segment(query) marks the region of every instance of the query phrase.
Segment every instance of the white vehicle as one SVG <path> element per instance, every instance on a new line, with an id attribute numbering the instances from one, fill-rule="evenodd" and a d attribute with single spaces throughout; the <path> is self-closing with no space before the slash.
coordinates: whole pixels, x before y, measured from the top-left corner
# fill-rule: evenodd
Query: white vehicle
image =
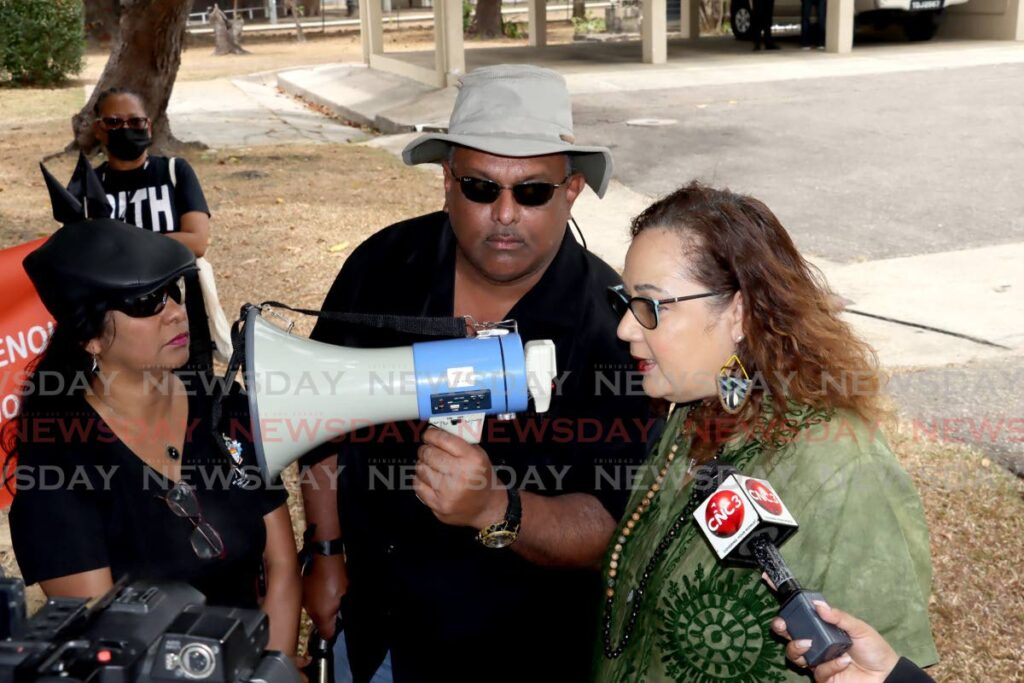
<path id="1" fill-rule="evenodd" d="M 946 7 L 966 3 L 968 0 L 855 0 L 855 20 L 858 25 L 872 25 L 880 27 L 895 23 L 901 24 L 908 39 L 915 41 L 929 40 L 934 36 Z M 753 33 L 751 0 L 731 0 L 731 28 L 737 39 L 750 41 Z M 775 22 L 783 21 L 799 23 L 801 14 L 801 0 L 776 0 L 773 18 Z"/>

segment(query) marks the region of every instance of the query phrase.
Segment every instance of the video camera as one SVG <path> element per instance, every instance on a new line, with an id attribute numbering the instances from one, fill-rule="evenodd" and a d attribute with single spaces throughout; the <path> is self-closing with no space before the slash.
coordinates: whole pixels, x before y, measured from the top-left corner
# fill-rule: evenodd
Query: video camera
<path id="1" fill-rule="evenodd" d="M 298 683 L 301 679 L 292 661 L 280 652 L 264 652 L 269 638 L 269 619 L 258 610 L 205 606 L 205 595 L 185 583 L 121 582 L 100 599 L 52 598 L 32 617 L 25 619 L 24 585 L 20 579 L 0 578 L 0 639 L 0 683 L 136 683 L 158 683 L 207 680 L 211 683 Z"/>

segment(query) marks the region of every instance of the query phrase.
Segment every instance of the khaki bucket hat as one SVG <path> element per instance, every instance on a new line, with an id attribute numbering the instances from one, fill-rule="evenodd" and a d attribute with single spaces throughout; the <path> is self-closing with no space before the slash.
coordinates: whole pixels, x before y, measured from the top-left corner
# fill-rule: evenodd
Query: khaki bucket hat
<path id="1" fill-rule="evenodd" d="M 574 171 L 582 173 L 586 181 L 599 197 L 604 195 L 613 170 L 610 150 L 604 147 L 576 145 L 573 130 L 571 101 L 564 77 L 554 71 L 530 65 L 497 65 L 476 69 L 462 77 L 447 133 L 429 133 L 414 140 L 403 149 L 403 160 L 410 165 L 444 161 L 453 145 L 468 147 L 494 155 L 520 158 L 560 153 L 569 154 Z"/>

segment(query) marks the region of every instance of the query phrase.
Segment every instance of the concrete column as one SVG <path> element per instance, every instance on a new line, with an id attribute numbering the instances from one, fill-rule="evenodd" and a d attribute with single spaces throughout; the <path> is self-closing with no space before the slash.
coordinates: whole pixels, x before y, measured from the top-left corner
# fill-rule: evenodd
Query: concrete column
<path id="1" fill-rule="evenodd" d="M 268 0 L 267 4 L 269 19 L 271 24 L 277 24 L 277 4 L 276 0 Z"/>
<path id="2" fill-rule="evenodd" d="M 546 47 L 547 19 L 546 0 L 527 0 L 528 4 L 528 38 L 529 46 L 534 47 Z"/>
<path id="3" fill-rule="evenodd" d="M 685 3 L 681 8 L 681 19 L 688 5 L 688 31 L 681 31 L 683 35 L 691 39 L 698 39 L 700 36 L 700 0 L 680 0 Z"/>
<path id="4" fill-rule="evenodd" d="M 383 43 L 382 12 L 381 0 L 361 0 L 361 17 L 365 17 L 365 23 L 361 18 L 361 22 L 367 27 L 366 36 L 368 39 L 368 50 L 370 55 L 380 55 L 384 54 Z M 367 49 L 364 45 L 364 54 L 366 54 Z"/>
<path id="5" fill-rule="evenodd" d="M 462 26 L 462 0 L 434 0 L 435 64 L 439 87 L 445 87 L 454 84 L 465 71 L 465 59 Z"/>
<path id="6" fill-rule="evenodd" d="M 826 51 L 830 53 L 848 53 L 852 52 L 854 24 L 854 0 L 827 0 L 826 43 Z"/>
<path id="7" fill-rule="evenodd" d="M 370 63 L 371 47 L 371 28 L 369 19 L 370 15 L 366 7 L 368 0 L 360 0 L 360 9 L 359 13 L 360 29 L 360 35 L 363 59 L 364 63 L 368 65 Z"/>
<path id="8" fill-rule="evenodd" d="M 644 63 L 661 64 L 667 62 L 667 11 L 666 0 L 642 0 L 642 50 Z"/>

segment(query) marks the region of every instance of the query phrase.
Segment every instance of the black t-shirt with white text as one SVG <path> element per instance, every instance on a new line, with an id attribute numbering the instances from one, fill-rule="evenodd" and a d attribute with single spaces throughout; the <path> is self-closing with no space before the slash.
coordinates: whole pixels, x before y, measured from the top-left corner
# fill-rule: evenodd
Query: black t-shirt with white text
<path id="1" fill-rule="evenodd" d="M 193 211 L 200 211 L 209 215 L 209 209 L 197 176 L 186 160 L 174 157 L 174 173 L 172 177 L 169 158 L 160 156 L 149 156 L 143 166 L 129 171 L 115 171 L 105 162 L 96 170 L 107 194 L 107 198 L 113 210 L 113 218 L 156 232 L 176 232 L 181 230 L 180 216 Z"/>
<path id="2" fill-rule="evenodd" d="M 185 159 L 149 156 L 141 167 L 127 171 L 115 171 L 105 162 L 96 169 L 113 211 L 112 217 L 154 232 L 168 233 L 181 231 L 181 216 L 194 211 L 211 214 L 196 173 Z M 209 370 L 212 366 L 212 345 L 202 293 L 197 274 L 186 275 L 186 303 L 191 333 L 189 365 L 185 368 L 189 373 Z"/>

